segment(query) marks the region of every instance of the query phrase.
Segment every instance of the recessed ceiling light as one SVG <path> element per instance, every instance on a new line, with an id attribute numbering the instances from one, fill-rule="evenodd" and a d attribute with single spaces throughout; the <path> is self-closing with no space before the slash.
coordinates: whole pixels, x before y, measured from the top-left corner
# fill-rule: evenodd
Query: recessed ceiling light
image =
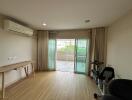
<path id="1" fill-rule="evenodd" d="M 45 26 L 48 24 L 44 23 L 41 25 Z"/>
<path id="2" fill-rule="evenodd" d="M 90 22 L 90 20 L 85 20 L 85 24 L 86 23 Z"/>

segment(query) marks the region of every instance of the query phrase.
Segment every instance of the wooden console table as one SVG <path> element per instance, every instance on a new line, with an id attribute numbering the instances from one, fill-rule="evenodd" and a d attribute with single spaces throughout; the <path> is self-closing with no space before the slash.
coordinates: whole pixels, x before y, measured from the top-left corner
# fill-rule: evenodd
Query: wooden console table
<path id="1" fill-rule="evenodd" d="M 25 62 L 21 62 L 9 65 L 1 66 L 0 69 L 0 73 L 2 73 L 2 99 L 5 98 L 5 72 L 7 72 L 11 70 L 17 70 L 19 68 L 24 68 L 24 70 L 27 78 L 29 74 L 28 69 L 28 65 L 30 64 L 32 68 L 32 72 L 34 76 L 35 74 L 34 67 L 32 62 L 30 61 L 23 61 Z"/>

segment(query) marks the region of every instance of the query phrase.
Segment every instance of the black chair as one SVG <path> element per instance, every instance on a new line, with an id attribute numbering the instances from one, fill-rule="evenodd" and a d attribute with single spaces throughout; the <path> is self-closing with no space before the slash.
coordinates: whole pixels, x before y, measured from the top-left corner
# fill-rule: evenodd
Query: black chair
<path id="1" fill-rule="evenodd" d="M 114 70 L 112 67 L 105 67 L 99 75 L 99 77 L 98 75 L 99 79 L 98 82 L 99 80 L 98 84 L 99 82 L 98 86 L 100 89 L 102 93 L 103 94 L 107 94 L 108 92 L 108 85 L 111 80 L 115 77 Z M 94 94 L 94 98 L 97 99 L 101 96 L 95 93 Z"/>
<path id="2" fill-rule="evenodd" d="M 114 76 L 115 78 L 114 68 L 110 67 L 105 67 L 101 73 L 100 72 L 99 78 L 100 84 L 99 85 L 103 84 L 101 85 L 103 86 L 102 89 L 104 90 L 102 90 L 104 94 L 108 93 L 108 88 L 107 90 L 109 82 L 112 80 L 113 80 Z M 101 87 L 100 86 L 100 88 L 101 88 Z"/>
<path id="3" fill-rule="evenodd" d="M 105 80 L 107 83 L 112 80 L 115 76 L 114 69 L 111 67 L 105 67 L 101 73 L 100 72 L 99 79 L 101 80 Z"/>
<path id="4" fill-rule="evenodd" d="M 109 93 L 109 94 L 103 96 L 98 100 L 132 100 L 132 80 L 122 79 L 117 79 L 115 80 L 114 80 L 110 83 L 108 87 Z"/>

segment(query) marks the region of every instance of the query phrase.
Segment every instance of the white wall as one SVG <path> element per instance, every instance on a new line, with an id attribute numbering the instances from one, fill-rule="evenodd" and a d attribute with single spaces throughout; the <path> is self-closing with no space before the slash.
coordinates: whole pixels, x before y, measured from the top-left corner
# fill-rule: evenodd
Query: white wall
<path id="1" fill-rule="evenodd" d="M 36 48 L 37 50 L 37 41 L 36 37 L 31 37 L 21 36 L 13 32 L 5 31 L 2 26 L 3 26 L 3 17 L 0 16 L 0 66 L 1 66 L 13 63 L 20 62 L 20 61 L 33 60 L 35 63 L 36 61 L 37 53 Z M 5 82 L 6 86 L 7 86 L 19 80 L 24 77 L 25 77 L 25 74 L 23 69 L 19 69 L 19 70 L 16 71 L 16 70 L 11 71 L 6 73 L 5 80 L 7 81 Z M 0 86 L 1 84 L 1 75 L 0 77 Z M 14 59 L 9 59 L 9 57 L 11 57 Z"/>
<path id="2" fill-rule="evenodd" d="M 121 78 L 132 79 L 132 11 L 130 12 L 128 12 L 130 13 L 124 16 L 114 23 L 108 28 L 108 39 L 107 44 L 108 42 L 107 49 L 107 64 L 109 64 L 113 66 L 114 66 L 115 69 L 117 73 Z"/>

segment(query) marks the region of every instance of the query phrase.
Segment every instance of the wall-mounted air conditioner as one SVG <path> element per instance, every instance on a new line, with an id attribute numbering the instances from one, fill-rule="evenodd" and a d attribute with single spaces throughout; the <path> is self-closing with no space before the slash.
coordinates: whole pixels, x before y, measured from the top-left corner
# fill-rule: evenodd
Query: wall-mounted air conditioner
<path id="1" fill-rule="evenodd" d="M 33 36 L 33 30 L 29 28 L 19 24 L 10 20 L 6 19 L 5 21 L 4 19 L 4 29 L 7 30 L 18 32 L 18 33 L 27 35 L 28 36 Z"/>

